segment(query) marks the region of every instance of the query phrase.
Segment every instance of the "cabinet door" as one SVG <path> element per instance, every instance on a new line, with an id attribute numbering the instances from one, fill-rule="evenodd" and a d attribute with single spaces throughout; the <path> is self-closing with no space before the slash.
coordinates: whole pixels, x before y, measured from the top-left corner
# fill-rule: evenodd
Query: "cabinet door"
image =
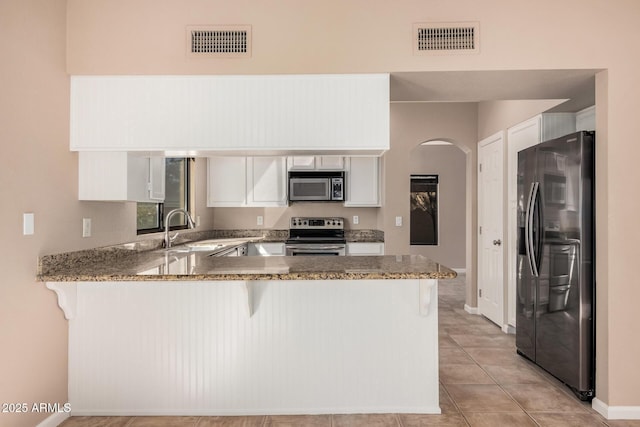
<path id="1" fill-rule="evenodd" d="M 212 207 L 235 207 L 246 206 L 246 157 L 230 157 L 209 157 L 207 163 L 208 179 L 207 206 Z"/>
<path id="2" fill-rule="evenodd" d="M 349 242 L 346 246 L 346 255 L 351 256 L 379 256 L 384 255 L 384 243 L 380 242 Z"/>
<path id="3" fill-rule="evenodd" d="M 250 243 L 248 246 L 248 256 L 285 256 L 285 244 L 278 242 L 266 242 L 264 243 Z"/>
<path id="4" fill-rule="evenodd" d="M 155 201 L 164 201 L 165 197 L 165 167 L 166 163 L 164 157 L 157 156 L 148 157 L 149 169 L 149 199 Z"/>
<path id="5" fill-rule="evenodd" d="M 247 160 L 247 205 L 252 206 L 287 206 L 286 178 L 286 159 L 283 157 L 249 157 Z"/>
<path id="6" fill-rule="evenodd" d="M 288 170 L 314 170 L 316 166 L 315 165 L 315 156 L 294 156 L 292 157 L 287 157 L 287 164 Z"/>
<path id="7" fill-rule="evenodd" d="M 344 170 L 344 158 L 340 156 L 318 156 L 315 161 L 316 169 L 321 170 Z"/>
<path id="8" fill-rule="evenodd" d="M 348 157 L 346 164 L 346 199 L 344 205 L 348 207 L 376 207 L 380 206 L 380 162 L 378 157 Z"/>
<path id="9" fill-rule="evenodd" d="M 165 170 L 165 159 L 161 156 L 153 156 L 149 154 L 120 152 L 79 152 L 79 200 L 121 201 L 150 202 L 160 202 L 164 200 Z"/>

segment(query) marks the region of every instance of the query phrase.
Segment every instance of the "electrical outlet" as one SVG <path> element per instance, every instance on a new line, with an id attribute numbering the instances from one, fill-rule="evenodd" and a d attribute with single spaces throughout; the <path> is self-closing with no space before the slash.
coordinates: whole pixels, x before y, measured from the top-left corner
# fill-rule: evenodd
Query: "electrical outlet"
<path id="1" fill-rule="evenodd" d="M 352 221 L 354 225 L 360 224 L 359 223 L 359 216 L 355 215 L 354 214 Z"/>
<path id="2" fill-rule="evenodd" d="M 34 233 L 34 213 L 24 213 L 23 216 L 23 235 L 33 235 Z"/>
<path id="3" fill-rule="evenodd" d="M 397 227 L 401 227 L 403 222 L 402 220 L 402 216 L 396 216 L 395 219 L 395 224 Z"/>
<path id="4" fill-rule="evenodd" d="M 83 218 L 82 238 L 83 237 L 91 237 L 91 218 Z"/>
<path id="5" fill-rule="evenodd" d="M 257 217 L 257 225 L 262 226 L 264 223 L 264 217 L 260 215 L 258 216 Z"/>

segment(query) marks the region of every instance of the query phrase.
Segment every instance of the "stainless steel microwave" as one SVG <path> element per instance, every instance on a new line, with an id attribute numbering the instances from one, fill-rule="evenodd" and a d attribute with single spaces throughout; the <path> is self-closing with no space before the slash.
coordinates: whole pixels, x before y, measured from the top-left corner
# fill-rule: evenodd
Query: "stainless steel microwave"
<path id="1" fill-rule="evenodd" d="M 344 201 L 344 171 L 321 172 L 317 171 L 301 171 L 299 172 L 289 172 L 288 177 L 288 193 L 290 201 Z"/>

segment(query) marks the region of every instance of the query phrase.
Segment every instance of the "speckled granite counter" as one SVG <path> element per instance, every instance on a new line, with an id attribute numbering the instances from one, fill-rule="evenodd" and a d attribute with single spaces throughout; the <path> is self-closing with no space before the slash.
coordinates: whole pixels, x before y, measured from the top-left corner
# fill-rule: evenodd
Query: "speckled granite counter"
<path id="1" fill-rule="evenodd" d="M 37 280 L 47 282 L 104 281 L 205 280 L 317 280 L 364 279 L 434 279 L 455 277 L 456 273 L 448 268 L 420 256 L 312 257 L 210 257 L 211 252 L 184 251 L 184 246 L 176 245 L 173 251 L 160 250 L 161 238 L 141 241 L 81 251 L 42 256 L 39 260 Z M 288 230 L 214 230 L 210 231 L 185 233 L 178 238 L 178 243 L 209 239 L 236 240 L 240 242 L 283 242 L 288 236 Z M 384 242 L 384 233 L 378 230 L 350 230 L 345 233 L 348 242 Z"/>
<path id="2" fill-rule="evenodd" d="M 48 282 L 94 281 L 127 281 L 188 280 L 199 281 L 222 280 L 333 280 L 356 279 L 438 279 L 455 277 L 456 273 L 450 269 L 421 256 L 409 255 L 396 256 L 330 257 L 265 257 L 257 256 L 235 257 L 211 257 L 205 252 L 188 252 L 156 250 L 144 252 L 135 252 L 127 254 L 118 253 L 111 257 L 102 255 L 91 259 L 72 258 L 66 261 L 60 260 L 55 263 L 41 263 L 38 280 Z"/>

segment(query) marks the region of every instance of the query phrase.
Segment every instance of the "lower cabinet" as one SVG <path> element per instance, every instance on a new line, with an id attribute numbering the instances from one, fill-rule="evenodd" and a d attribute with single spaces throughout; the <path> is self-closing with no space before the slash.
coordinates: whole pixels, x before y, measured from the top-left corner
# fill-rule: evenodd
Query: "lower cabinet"
<path id="1" fill-rule="evenodd" d="M 348 242 L 346 246 L 346 256 L 377 256 L 384 255 L 384 243 L 380 242 Z"/>
<path id="2" fill-rule="evenodd" d="M 124 201 L 147 202 L 155 203 L 165 201 L 165 160 L 164 156 L 140 153 L 122 152 L 79 152 L 79 179 L 78 196 L 79 200 L 97 201 Z"/>
<path id="3" fill-rule="evenodd" d="M 247 255 L 252 256 L 285 256 L 285 244 L 280 242 L 266 242 L 262 243 L 248 243 L 248 251 Z"/>
<path id="4" fill-rule="evenodd" d="M 207 165 L 208 175 L 207 207 L 250 207 L 287 206 L 286 179 L 286 158 L 277 156 L 250 157 L 219 156 L 221 157 L 209 157 Z"/>

